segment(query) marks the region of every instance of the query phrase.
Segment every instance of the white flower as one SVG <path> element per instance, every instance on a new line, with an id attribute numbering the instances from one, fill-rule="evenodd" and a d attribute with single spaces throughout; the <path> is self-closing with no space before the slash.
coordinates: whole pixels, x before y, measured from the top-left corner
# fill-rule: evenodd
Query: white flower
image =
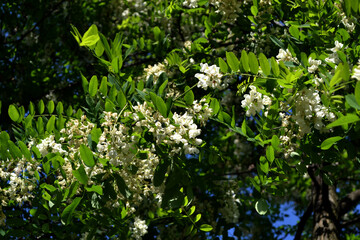
<path id="1" fill-rule="evenodd" d="M 171 137 L 170 135 L 170 139 L 176 142 L 177 144 L 180 143 L 183 138 L 182 137 L 179 133 L 175 132 L 177 133 L 174 133 Z"/>
<path id="2" fill-rule="evenodd" d="M 310 66 L 308 69 L 308 72 L 312 73 L 316 71 L 317 70 L 319 65 L 321 64 L 321 60 L 315 60 L 310 57 L 308 61 Z"/>
<path id="3" fill-rule="evenodd" d="M 353 73 L 352 78 L 354 78 L 359 81 L 360 79 L 360 66 L 357 66 L 357 67 L 353 69 Z"/>
<path id="4" fill-rule="evenodd" d="M 136 217 L 135 216 L 134 227 L 132 229 L 132 237 L 133 237 L 137 240 L 138 240 L 142 239 L 142 235 L 143 236 L 147 233 L 147 229 L 148 227 L 145 222 L 145 220 L 141 220 L 140 218 Z"/>
<path id="5" fill-rule="evenodd" d="M 214 89 L 222 89 L 221 84 L 221 79 L 223 75 L 220 72 L 220 68 L 215 65 L 210 66 L 209 67 L 207 63 L 200 63 L 200 68 L 201 66 L 200 72 L 204 73 L 206 74 L 198 74 L 200 73 L 195 74 L 195 77 L 199 79 L 197 86 L 198 87 L 204 88 L 206 91 L 208 87 L 210 87 Z"/>
<path id="6" fill-rule="evenodd" d="M 196 8 L 198 6 L 197 1 L 198 0 L 186 0 L 183 2 L 183 6 L 186 6 L 190 8 Z"/>
<path id="7" fill-rule="evenodd" d="M 336 52 L 341 50 L 343 46 L 344 45 L 336 40 L 335 43 L 335 47 L 331 49 L 330 49 L 333 53 L 337 53 Z"/>
<path id="8" fill-rule="evenodd" d="M 260 113 L 261 110 L 264 109 L 265 106 L 263 105 L 267 105 L 267 106 L 271 105 L 271 101 L 270 97 L 264 95 L 263 97 L 262 94 L 256 91 L 256 87 L 254 86 L 250 86 L 251 90 L 249 93 L 244 95 L 244 99 L 241 103 L 241 105 L 243 108 L 247 108 L 246 115 L 247 116 L 253 116 L 257 113 L 256 112 Z"/>
<path id="9" fill-rule="evenodd" d="M 276 55 L 277 61 L 295 61 L 295 60 L 292 56 L 291 52 L 287 49 L 286 50 L 280 49 L 279 48 L 279 52 L 277 56 Z"/>

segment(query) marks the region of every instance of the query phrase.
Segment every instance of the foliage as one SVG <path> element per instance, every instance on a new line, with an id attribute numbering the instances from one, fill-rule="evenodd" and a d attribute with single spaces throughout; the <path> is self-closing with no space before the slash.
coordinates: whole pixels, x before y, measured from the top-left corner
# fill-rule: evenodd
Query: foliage
<path id="1" fill-rule="evenodd" d="M 7 113 L 13 124 L 11 132 L 3 130 L 0 135 L 0 200 L 0 234 L 3 238 L 112 239 L 187 239 L 232 239 L 228 231 L 232 230 L 238 239 L 276 239 L 289 234 L 298 239 L 355 239 L 359 231 L 359 213 L 355 208 L 360 200 L 359 179 L 359 119 L 360 101 L 359 30 L 357 19 L 360 10 L 358 1 L 290 1 L 264 0 L 242 1 L 187 0 L 183 1 L 126 1 L 121 4 L 123 18 L 116 27 L 119 31 L 110 40 L 95 23 L 84 31 L 71 24 L 71 34 L 80 47 L 87 49 L 97 61 L 96 70 L 83 71 L 78 79 L 83 91 L 84 104 L 74 105 L 66 101 L 41 100 L 26 107 L 16 104 L 6 104 Z M 296 226 L 282 226 L 277 228 L 272 224 L 285 218 L 279 207 L 286 202 L 292 203 L 300 221 Z M 114 3 L 93 1 L 103 6 Z M 17 6 L 8 3 L 2 6 Z"/>

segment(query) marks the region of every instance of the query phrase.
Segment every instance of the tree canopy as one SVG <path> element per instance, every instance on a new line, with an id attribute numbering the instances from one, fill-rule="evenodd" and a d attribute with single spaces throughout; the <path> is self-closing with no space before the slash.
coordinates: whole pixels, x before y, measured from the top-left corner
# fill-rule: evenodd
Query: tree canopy
<path id="1" fill-rule="evenodd" d="M 360 70 L 359 23 L 360 4 L 358 0 L 281 1 L 277 0 L 242 0 L 100 1 L 62 1 L 57 2 L 39 1 L 21 1 L 0 3 L 1 21 L 0 98 L 1 121 L 0 144 L 0 237 L 6 239 L 245 239 L 280 239 L 285 235 L 292 235 L 296 239 L 359 239 L 360 214 L 356 207 L 360 201 L 359 176 L 360 117 Z M 281 206 L 286 203 L 292 206 L 300 220 L 295 226 L 285 224 L 277 228 L 275 223 L 285 218 Z"/>

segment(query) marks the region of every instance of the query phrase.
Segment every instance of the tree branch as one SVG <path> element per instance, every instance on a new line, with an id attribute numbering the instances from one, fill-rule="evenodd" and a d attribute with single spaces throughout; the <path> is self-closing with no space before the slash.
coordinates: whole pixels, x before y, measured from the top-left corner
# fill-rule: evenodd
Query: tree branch
<path id="1" fill-rule="evenodd" d="M 21 42 L 25 37 L 35 30 L 36 26 L 37 27 L 47 18 L 62 4 L 66 1 L 69 1 L 67 0 L 62 0 L 56 4 L 50 11 L 43 15 L 41 19 L 33 25 L 33 27 L 29 30 L 21 35 L 20 38 L 12 41 L 5 41 L 5 44 L 13 43 L 17 42 Z"/>
<path id="2" fill-rule="evenodd" d="M 294 240 L 300 240 L 301 238 L 302 233 L 305 227 L 305 225 L 310 216 L 311 216 L 312 212 L 313 205 L 311 201 L 307 208 L 302 217 L 300 218 L 300 222 L 298 223 L 298 227 L 295 235 Z"/>
<path id="3" fill-rule="evenodd" d="M 360 216 L 358 216 L 353 219 L 345 221 L 342 221 L 341 226 L 342 227 L 344 228 L 349 226 L 360 222 Z"/>
<path id="4" fill-rule="evenodd" d="M 338 208 L 339 215 L 340 217 L 347 213 L 349 211 L 354 207 L 360 202 L 360 189 L 359 189 L 350 193 L 342 199 L 341 200 L 339 204 L 339 210 Z"/>

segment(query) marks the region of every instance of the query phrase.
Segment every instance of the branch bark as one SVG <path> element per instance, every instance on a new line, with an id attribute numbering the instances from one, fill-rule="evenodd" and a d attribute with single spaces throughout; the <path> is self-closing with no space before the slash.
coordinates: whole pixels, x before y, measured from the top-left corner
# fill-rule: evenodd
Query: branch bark
<path id="1" fill-rule="evenodd" d="M 356 190 L 350 193 L 342 199 L 341 200 L 339 204 L 339 210 L 338 208 L 339 216 L 343 216 L 345 214 L 357 205 L 360 201 L 360 189 L 358 190 Z"/>

